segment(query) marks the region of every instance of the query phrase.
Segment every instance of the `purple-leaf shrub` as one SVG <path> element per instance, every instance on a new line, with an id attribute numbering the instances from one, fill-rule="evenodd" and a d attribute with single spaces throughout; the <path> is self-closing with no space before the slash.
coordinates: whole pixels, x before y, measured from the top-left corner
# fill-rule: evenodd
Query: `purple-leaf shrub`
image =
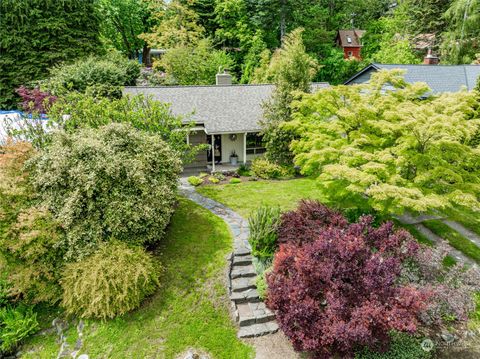
<path id="1" fill-rule="evenodd" d="M 276 314 L 279 325 L 292 342 L 296 350 L 309 352 L 318 358 L 327 358 L 337 355 L 343 358 L 351 357 L 356 348 L 367 345 L 375 349 L 387 349 L 389 341 L 388 331 L 415 332 L 419 323 L 418 317 L 427 306 L 430 292 L 407 285 L 398 284 L 398 279 L 402 271 L 402 263 L 419 251 L 419 247 L 407 231 L 395 231 L 392 223 L 387 223 L 378 228 L 372 228 L 372 218 L 368 216 L 361 218 L 358 223 L 348 224 L 345 218 L 339 214 L 312 202 L 303 202 L 296 214 L 291 211 L 284 219 L 280 236 L 284 240 L 274 258 L 273 270 L 267 277 L 268 287 L 267 304 Z M 291 236 L 295 231 L 300 241 Z M 301 229 L 309 234 L 302 236 Z M 292 225 L 296 228 L 285 228 Z"/>
<path id="2" fill-rule="evenodd" d="M 311 200 L 302 200 L 299 205 L 297 210 L 284 213 L 281 218 L 281 224 L 278 233 L 278 243 L 297 243 L 299 244 L 313 240 L 324 228 L 332 226 L 342 228 L 347 226 L 348 222 L 341 213 L 333 210 L 317 201 Z"/>
<path id="3" fill-rule="evenodd" d="M 24 111 L 28 113 L 36 113 L 45 114 L 57 99 L 57 97 L 50 94 L 51 93 L 41 91 L 39 88 L 29 89 L 24 86 L 22 86 L 16 90 L 17 94 L 22 98 L 21 106 Z"/>

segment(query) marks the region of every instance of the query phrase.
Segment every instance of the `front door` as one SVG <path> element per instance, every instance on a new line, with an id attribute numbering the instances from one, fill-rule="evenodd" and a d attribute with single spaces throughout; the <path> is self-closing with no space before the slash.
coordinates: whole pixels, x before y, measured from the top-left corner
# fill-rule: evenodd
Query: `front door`
<path id="1" fill-rule="evenodd" d="M 221 156 L 221 135 L 214 135 L 215 141 L 215 148 L 212 147 L 212 136 L 208 134 L 207 139 L 208 143 L 210 146 L 209 150 L 207 152 L 207 161 L 212 164 L 212 154 L 213 156 L 216 164 L 220 163 L 222 159 Z"/>

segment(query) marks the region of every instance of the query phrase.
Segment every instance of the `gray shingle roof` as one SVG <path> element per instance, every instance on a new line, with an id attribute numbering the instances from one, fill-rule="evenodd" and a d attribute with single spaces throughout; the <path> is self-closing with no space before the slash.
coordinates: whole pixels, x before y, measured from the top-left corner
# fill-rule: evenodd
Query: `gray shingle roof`
<path id="1" fill-rule="evenodd" d="M 142 94 L 150 96 L 157 100 L 171 104 L 172 113 L 176 115 L 187 115 L 193 113 L 188 119 L 199 124 L 204 124 L 207 134 L 229 133 L 256 132 L 260 130 L 259 122 L 262 117 L 262 102 L 268 99 L 274 87 L 273 85 L 230 85 L 226 86 L 172 86 L 150 87 L 125 87 L 124 94 Z M 311 88 L 316 89 L 329 86 L 325 83 L 314 83 Z"/>
<path id="2" fill-rule="evenodd" d="M 475 86 L 477 80 L 480 75 L 480 65 L 415 65 L 385 64 L 373 63 L 345 82 L 345 85 L 362 82 L 368 77 L 364 76 L 369 72 L 376 71 L 380 69 L 385 69 L 389 70 L 398 68 L 406 70 L 405 79 L 408 83 L 423 82 L 427 83 L 434 93 L 449 92 L 456 92 L 460 90 L 464 87 L 471 91 Z"/>

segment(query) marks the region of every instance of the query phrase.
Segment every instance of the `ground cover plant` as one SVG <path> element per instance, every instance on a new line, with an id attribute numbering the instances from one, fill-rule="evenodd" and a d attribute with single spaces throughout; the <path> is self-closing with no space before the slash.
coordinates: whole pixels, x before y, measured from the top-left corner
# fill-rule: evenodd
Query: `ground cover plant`
<path id="1" fill-rule="evenodd" d="M 85 320 L 83 352 L 94 358 L 105 356 L 114 357 L 124 357 L 130 355 L 138 357 L 162 357 L 173 359 L 188 348 L 196 348 L 209 353 L 213 357 L 222 359 L 239 358 L 250 358 L 254 356 L 253 349 L 236 337 L 237 331 L 229 316 L 224 276 L 225 256 L 232 251 L 232 239 L 227 226 L 222 220 L 194 203 L 182 199 L 173 217 L 164 240 L 154 255 L 154 260 L 162 264 L 159 290 L 137 310 L 108 321 Z M 56 335 L 52 333 L 47 335 L 32 337 L 23 349 L 25 358 L 49 358 L 56 357 L 59 348 L 56 342 Z M 73 344 L 78 336 L 74 327 L 65 333 Z M 40 323 L 45 327 L 50 327 L 53 316 Z"/>

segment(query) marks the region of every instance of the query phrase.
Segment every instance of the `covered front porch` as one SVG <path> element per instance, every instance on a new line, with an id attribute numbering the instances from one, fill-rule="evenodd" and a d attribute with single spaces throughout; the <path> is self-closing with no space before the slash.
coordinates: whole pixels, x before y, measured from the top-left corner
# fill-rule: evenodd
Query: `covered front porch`
<path id="1" fill-rule="evenodd" d="M 257 132 L 227 133 L 217 133 L 207 134 L 205 130 L 197 128 L 196 131 L 187 135 L 187 143 L 194 145 L 204 144 L 208 144 L 208 149 L 199 153 L 193 162 L 186 167 L 189 169 L 198 168 L 213 172 L 223 171 L 221 172 L 236 170 L 242 164 L 246 164 L 265 153 L 265 148 L 262 141 L 262 136 Z"/>

